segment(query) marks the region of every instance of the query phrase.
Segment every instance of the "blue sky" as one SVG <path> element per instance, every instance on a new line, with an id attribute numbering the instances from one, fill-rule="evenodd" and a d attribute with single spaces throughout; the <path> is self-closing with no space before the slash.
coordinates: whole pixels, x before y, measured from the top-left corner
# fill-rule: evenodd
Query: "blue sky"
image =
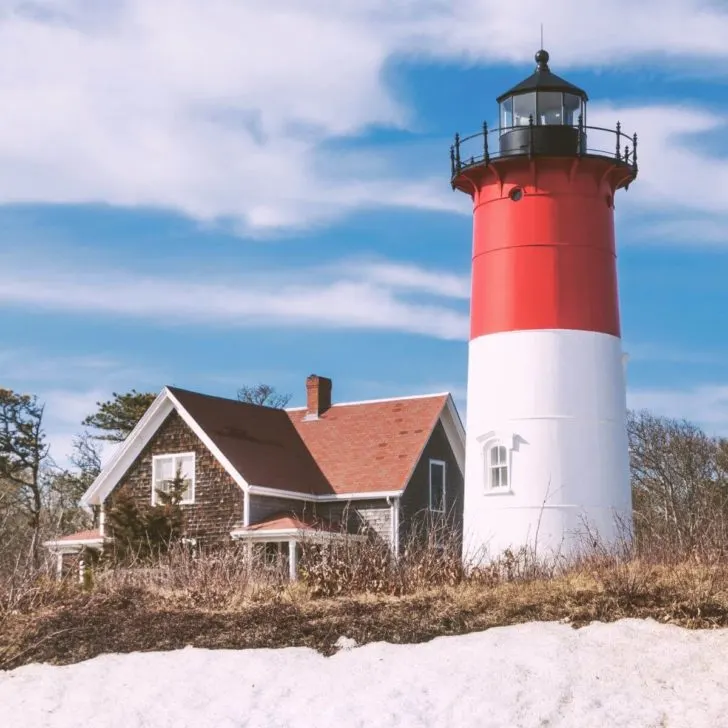
<path id="1" fill-rule="evenodd" d="M 508 4 L 484 1 L 285 0 L 275 3 L 228 0 L 121 0 L 100 5 L 78 0 L 32 3 L 8 3 L 0 20 L 0 305 L 0 386 L 36 393 L 47 403 L 47 429 L 60 461 L 95 401 L 125 389 L 159 390 L 165 383 L 233 397 L 238 386 L 266 381 L 302 404 L 305 377 L 312 372 L 332 376 L 337 401 L 451 390 L 464 411 L 471 232 L 469 199 L 450 190 L 448 149 L 454 132 L 469 133 L 496 117 L 495 97 L 531 72 L 542 20 L 553 70 L 589 91 L 589 123 L 621 124 L 640 136 L 640 179 L 617 199 L 618 262 L 630 405 L 696 421 L 712 432 L 728 433 L 728 138 L 727 7 L 695 0 L 630 3 L 566 2 Z"/>

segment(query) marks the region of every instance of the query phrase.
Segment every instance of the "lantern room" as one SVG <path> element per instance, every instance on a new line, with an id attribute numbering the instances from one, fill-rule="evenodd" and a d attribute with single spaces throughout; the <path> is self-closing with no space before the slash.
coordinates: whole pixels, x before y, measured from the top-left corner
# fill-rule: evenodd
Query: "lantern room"
<path id="1" fill-rule="evenodd" d="M 588 98 L 586 92 L 551 72 L 548 65 L 549 55 L 543 48 L 534 55 L 538 66 L 533 74 L 497 99 L 500 113 L 500 151 L 502 155 L 521 154 L 528 148 L 531 153 L 542 154 L 574 154 L 585 151 L 585 136 L 581 131 L 586 125 L 586 106 Z"/>
<path id="2" fill-rule="evenodd" d="M 535 56 L 537 67 L 533 74 L 497 99 L 500 109 L 500 127 L 504 131 L 513 126 L 525 126 L 532 123 L 538 125 L 555 125 L 578 126 L 580 116 L 586 126 L 586 103 L 588 98 L 586 92 L 551 72 L 548 65 L 549 55 L 545 50 L 539 50 Z"/>

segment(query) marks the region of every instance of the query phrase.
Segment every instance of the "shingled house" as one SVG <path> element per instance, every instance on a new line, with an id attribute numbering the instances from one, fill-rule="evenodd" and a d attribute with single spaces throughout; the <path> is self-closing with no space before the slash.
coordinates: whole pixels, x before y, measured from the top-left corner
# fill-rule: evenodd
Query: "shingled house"
<path id="1" fill-rule="evenodd" d="M 62 572 L 64 559 L 74 558 L 85 549 L 101 549 L 106 540 L 104 512 L 123 489 L 141 503 L 154 504 L 157 492 L 165 487 L 179 470 L 188 485 L 181 506 L 185 515 L 185 537 L 201 544 L 238 540 L 252 544 L 274 544 L 286 554 L 291 576 L 295 578 L 300 540 L 342 538 L 342 533 L 367 534 L 387 542 L 396 556 L 415 520 L 427 514 L 423 522 L 434 522 L 445 514 L 456 527 L 461 526 L 464 455 L 464 431 L 452 398 L 448 393 L 346 403 L 332 403 L 332 380 L 312 374 L 306 381 L 307 405 L 300 408 L 276 409 L 166 386 L 82 498 L 83 504 L 99 507 L 99 530 L 73 534 L 45 544 L 58 556 L 58 570 Z"/>

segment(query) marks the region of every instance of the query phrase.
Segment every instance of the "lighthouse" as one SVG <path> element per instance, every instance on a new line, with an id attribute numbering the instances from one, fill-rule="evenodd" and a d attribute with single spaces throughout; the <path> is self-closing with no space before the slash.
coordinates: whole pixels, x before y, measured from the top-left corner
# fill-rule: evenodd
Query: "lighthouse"
<path id="1" fill-rule="evenodd" d="M 541 556 L 571 555 L 589 543 L 612 544 L 630 529 L 632 511 L 626 426 L 626 396 L 618 294 L 614 224 L 615 192 L 629 187 L 637 176 L 637 137 L 625 134 L 618 123 L 611 129 L 588 125 L 586 92 L 550 71 L 548 52 L 539 49 L 534 73 L 497 99 L 500 120 L 467 137 L 456 136 L 451 151 L 451 180 L 453 188 L 469 194 L 473 201 L 472 277 L 468 373 L 463 538 L 463 556 L 468 563 L 525 547 Z"/>

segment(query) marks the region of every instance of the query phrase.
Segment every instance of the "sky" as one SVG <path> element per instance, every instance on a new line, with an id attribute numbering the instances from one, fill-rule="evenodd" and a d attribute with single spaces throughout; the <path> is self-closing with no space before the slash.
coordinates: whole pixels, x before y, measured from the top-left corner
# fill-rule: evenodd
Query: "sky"
<path id="1" fill-rule="evenodd" d="M 542 23 L 551 69 L 589 92 L 589 122 L 639 133 L 640 177 L 616 198 L 618 268 L 630 406 L 695 421 L 713 434 L 728 434 L 728 201 L 728 5 L 696 0 L 627 0 L 567 2 L 464 0 L 205 0 L 64 0 L 0 4 L 0 386 L 39 395 L 56 459 L 64 458 L 84 416 L 115 391 L 158 391 L 167 384 L 230 397 L 242 385 L 266 382 L 292 395 L 291 405 L 303 404 L 307 374 L 331 376 L 335 402 L 450 390 L 464 415 L 472 228 L 470 199 L 449 187 L 449 148 L 454 133 L 471 134 L 498 117 L 494 98 L 532 72 Z"/>

